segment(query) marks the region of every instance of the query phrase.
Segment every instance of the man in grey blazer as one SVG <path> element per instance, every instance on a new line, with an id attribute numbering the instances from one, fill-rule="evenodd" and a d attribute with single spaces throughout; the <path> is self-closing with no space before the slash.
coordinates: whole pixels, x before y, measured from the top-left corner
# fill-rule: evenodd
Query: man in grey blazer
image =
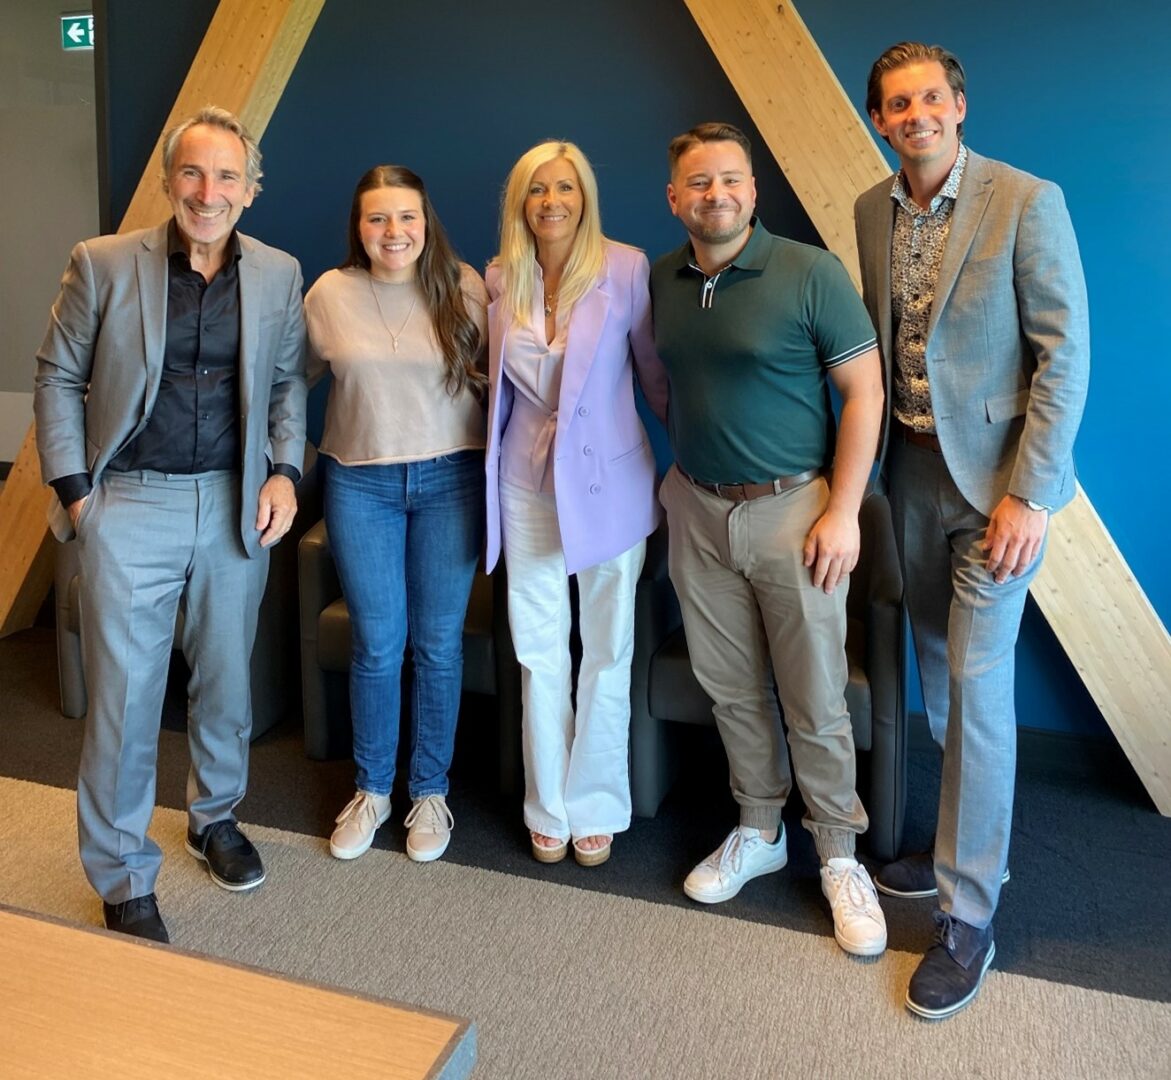
<path id="1" fill-rule="evenodd" d="M 153 229 L 85 241 L 74 247 L 38 358 L 34 401 L 42 476 L 56 491 L 49 519 L 59 540 L 76 538 L 79 552 L 82 649 L 89 699 L 78 786 L 79 853 L 88 879 L 102 898 L 107 928 L 160 941 L 169 940 L 154 894 L 162 852 L 146 834 L 154 806 L 157 742 L 168 663 L 180 604 L 185 614 L 181 644 L 190 668 L 188 730 L 190 753 L 187 849 L 206 864 L 215 883 L 234 892 L 255 887 L 265 879 L 260 856 L 235 823 L 233 809 L 245 793 L 251 716 L 249 666 L 270 548 L 292 526 L 305 437 L 304 327 L 299 266 L 293 258 L 236 232 L 235 223 L 259 190 L 261 156 L 254 140 L 231 113 L 209 106 L 164 136 L 163 185 L 173 208 L 173 219 Z"/>
<path id="2" fill-rule="evenodd" d="M 924 696 L 932 737 L 944 751 L 941 796 L 934 853 L 908 856 L 878 873 L 879 889 L 895 896 L 939 896 L 938 937 L 911 979 L 905 1005 L 929 1019 L 949 1016 L 973 1000 L 995 952 L 992 923 L 1007 865 L 1015 770 L 1014 650 L 1027 590 L 1043 555 L 1049 516 L 1070 501 L 1076 491 L 1071 453 L 1087 390 L 1089 362 L 1087 299 L 1077 244 L 1059 187 L 971 152 L 961 142 L 966 106 L 964 71 L 956 57 L 937 46 L 905 42 L 888 49 L 871 68 L 866 107 L 877 130 L 898 154 L 902 170 L 857 199 L 856 222 L 865 301 L 879 334 L 889 407 L 880 471 L 889 488 Z"/>

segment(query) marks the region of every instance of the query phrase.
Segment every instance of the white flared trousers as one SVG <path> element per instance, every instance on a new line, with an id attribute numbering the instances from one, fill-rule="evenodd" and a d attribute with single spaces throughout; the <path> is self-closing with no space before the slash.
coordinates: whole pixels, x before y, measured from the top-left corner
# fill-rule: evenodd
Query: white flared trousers
<path id="1" fill-rule="evenodd" d="M 582 657 L 577 682 L 576 713 L 571 696 L 572 675 L 569 642 L 572 617 L 569 588 L 554 496 L 532 492 L 502 481 L 500 496 L 503 546 L 507 568 L 510 629 L 522 674 L 522 740 L 525 775 L 524 822 L 529 829 L 557 839 L 614 834 L 629 828 L 631 813 L 628 754 L 635 590 L 645 556 L 645 539 L 613 559 L 577 572 Z"/>

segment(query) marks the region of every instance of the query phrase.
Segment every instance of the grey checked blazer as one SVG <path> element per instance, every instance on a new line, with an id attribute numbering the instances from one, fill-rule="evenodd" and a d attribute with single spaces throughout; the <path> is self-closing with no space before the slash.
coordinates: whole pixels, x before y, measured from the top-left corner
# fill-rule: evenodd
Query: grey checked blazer
<path id="1" fill-rule="evenodd" d="M 969 151 L 939 272 L 929 324 L 926 358 L 936 429 L 947 466 L 963 497 L 987 516 L 1007 492 L 1057 509 L 1069 502 L 1075 492 L 1072 449 L 1088 389 L 1090 343 L 1086 289 L 1076 240 L 1061 190 L 1056 185 Z M 889 430 L 893 336 L 891 304 L 891 252 L 895 205 L 890 196 L 893 178 L 884 180 L 857 198 L 855 214 L 864 299 L 878 332 L 888 398 L 887 423 L 879 458 L 884 460 Z"/>

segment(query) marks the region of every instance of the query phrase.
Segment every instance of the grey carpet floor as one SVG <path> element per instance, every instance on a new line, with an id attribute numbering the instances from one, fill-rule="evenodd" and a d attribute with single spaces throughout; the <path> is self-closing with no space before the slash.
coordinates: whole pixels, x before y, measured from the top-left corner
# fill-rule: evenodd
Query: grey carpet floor
<path id="1" fill-rule="evenodd" d="M 1171 1006 L 993 970 L 978 1003 L 944 1025 L 917 1021 L 903 1010 L 900 998 L 917 956 L 893 949 L 873 962 L 850 959 L 824 934 L 812 934 L 447 862 L 418 866 L 397 852 L 376 849 L 351 864 L 330 859 L 324 840 L 254 824 L 248 830 L 264 852 L 270 879 L 256 892 L 235 896 L 212 887 L 203 868 L 183 852 L 185 814 L 160 807 L 151 830 L 167 856 L 158 891 L 174 938 L 205 954 L 471 1018 L 478 1024 L 478 1077 L 544 1080 L 567 1078 L 978 1077 L 1168 1077 Z M 76 862 L 74 795 L 67 789 L 0 778 L 0 902 L 88 925 L 98 920 L 99 907 Z M 231 1002 L 211 1005 L 216 1032 L 231 1031 Z M 206 1076 L 230 1075 L 209 1055 Z"/>
<path id="2" fill-rule="evenodd" d="M 1171 1004 L 1171 944 L 1165 899 L 1171 889 L 1171 819 L 1159 817 L 1118 748 L 1109 742 L 1022 734 L 1011 860 L 1012 877 L 997 914 L 997 970 Z M 671 735 L 684 764 L 678 781 L 655 819 L 638 819 L 616 844 L 612 860 L 589 872 L 570 862 L 542 867 L 529 854 L 518 798 L 502 796 L 496 787 L 497 731 L 492 700 L 469 695 L 460 721 L 449 801 L 458 823 L 445 861 L 692 910 L 679 885 L 692 865 L 719 844 L 735 817 L 722 750 L 715 730 L 682 725 Z M 52 629 L 39 627 L 0 640 L 0 774 L 63 788 L 75 788 L 83 724 L 59 714 Z M 352 795 L 353 765 L 347 760 L 317 762 L 306 759 L 298 726 L 291 720 L 254 742 L 248 794 L 238 811 L 245 820 L 315 837 L 328 837 L 337 812 Z M 786 808 L 790 862 L 785 872 L 754 882 L 733 900 L 706 910 L 709 916 L 823 935 L 830 931 L 829 913 L 820 893 L 815 852 L 800 822 L 802 808 L 796 796 Z M 159 746 L 158 803 L 175 810 L 184 806 L 188 760 L 181 678 L 172 680 Z M 906 843 L 912 851 L 928 843 L 940 779 L 937 754 L 913 749 L 910 753 Z M 919 954 L 931 943 L 931 900 L 884 902 L 892 949 Z M 405 791 L 398 790 L 392 822 L 379 831 L 374 845 L 384 851 L 404 851 Z"/>
<path id="3" fill-rule="evenodd" d="M 891 949 L 876 963 L 855 962 L 836 949 L 798 799 L 787 808 L 791 865 L 715 908 L 697 908 L 678 887 L 689 866 L 719 842 L 733 816 L 718 739 L 705 728 L 678 733 L 685 760 L 680 781 L 655 820 L 637 820 L 603 868 L 539 867 L 528 854 L 518 803 L 495 788 L 496 730 L 489 701 L 465 700 L 451 784 L 457 831 L 443 863 L 421 868 L 403 858 L 402 795 L 370 854 L 350 865 L 328 859 L 324 838 L 352 789 L 352 763 L 307 761 L 291 720 L 253 744 L 250 791 L 239 812 L 264 849 L 272 879 L 254 895 L 235 897 L 214 889 L 182 849 L 186 747 L 181 690 L 169 695 L 160 742 L 157 835 L 168 856 L 159 889 L 175 941 L 198 951 L 468 1017 L 480 1024 L 481 1077 L 742 1077 L 1061 1076 L 1170 1078 L 1171 943 L 1166 908 L 1171 862 L 1171 820 L 1159 817 L 1116 747 L 1023 734 L 1012 855 L 1013 883 L 1004 893 L 997 923 L 998 957 L 987 987 L 970 1011 L 940 1025 L 917 1022 L 901 1006 L 905 983 L 930 935 L 930 901 L 886 902 Z M 42 625 L 0 641 L 0 776 L 0 856 L 0 900 L 93 926 L 101 911 L 77 864 L 73 798 L 82 724 L 59 716 L 52 629 Z M 939 781 L 936 757 L 911 751 L 907 843 L 926 842 Z M 6 1074 L 0 1015 L 0 1079 Z"/>

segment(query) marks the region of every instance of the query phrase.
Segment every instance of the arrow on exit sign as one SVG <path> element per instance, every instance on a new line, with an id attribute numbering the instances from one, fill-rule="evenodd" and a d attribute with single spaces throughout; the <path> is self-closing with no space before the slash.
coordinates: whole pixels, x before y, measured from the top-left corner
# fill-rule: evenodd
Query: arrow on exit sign
<path id="1" fill-rule="evenodd" d="M 92 14 L 79 14 L 60 16 L 61 32 L 61 44 L 64 51 L 90 50 L 94 48 L 93 36 L 94 20 Z"/>

